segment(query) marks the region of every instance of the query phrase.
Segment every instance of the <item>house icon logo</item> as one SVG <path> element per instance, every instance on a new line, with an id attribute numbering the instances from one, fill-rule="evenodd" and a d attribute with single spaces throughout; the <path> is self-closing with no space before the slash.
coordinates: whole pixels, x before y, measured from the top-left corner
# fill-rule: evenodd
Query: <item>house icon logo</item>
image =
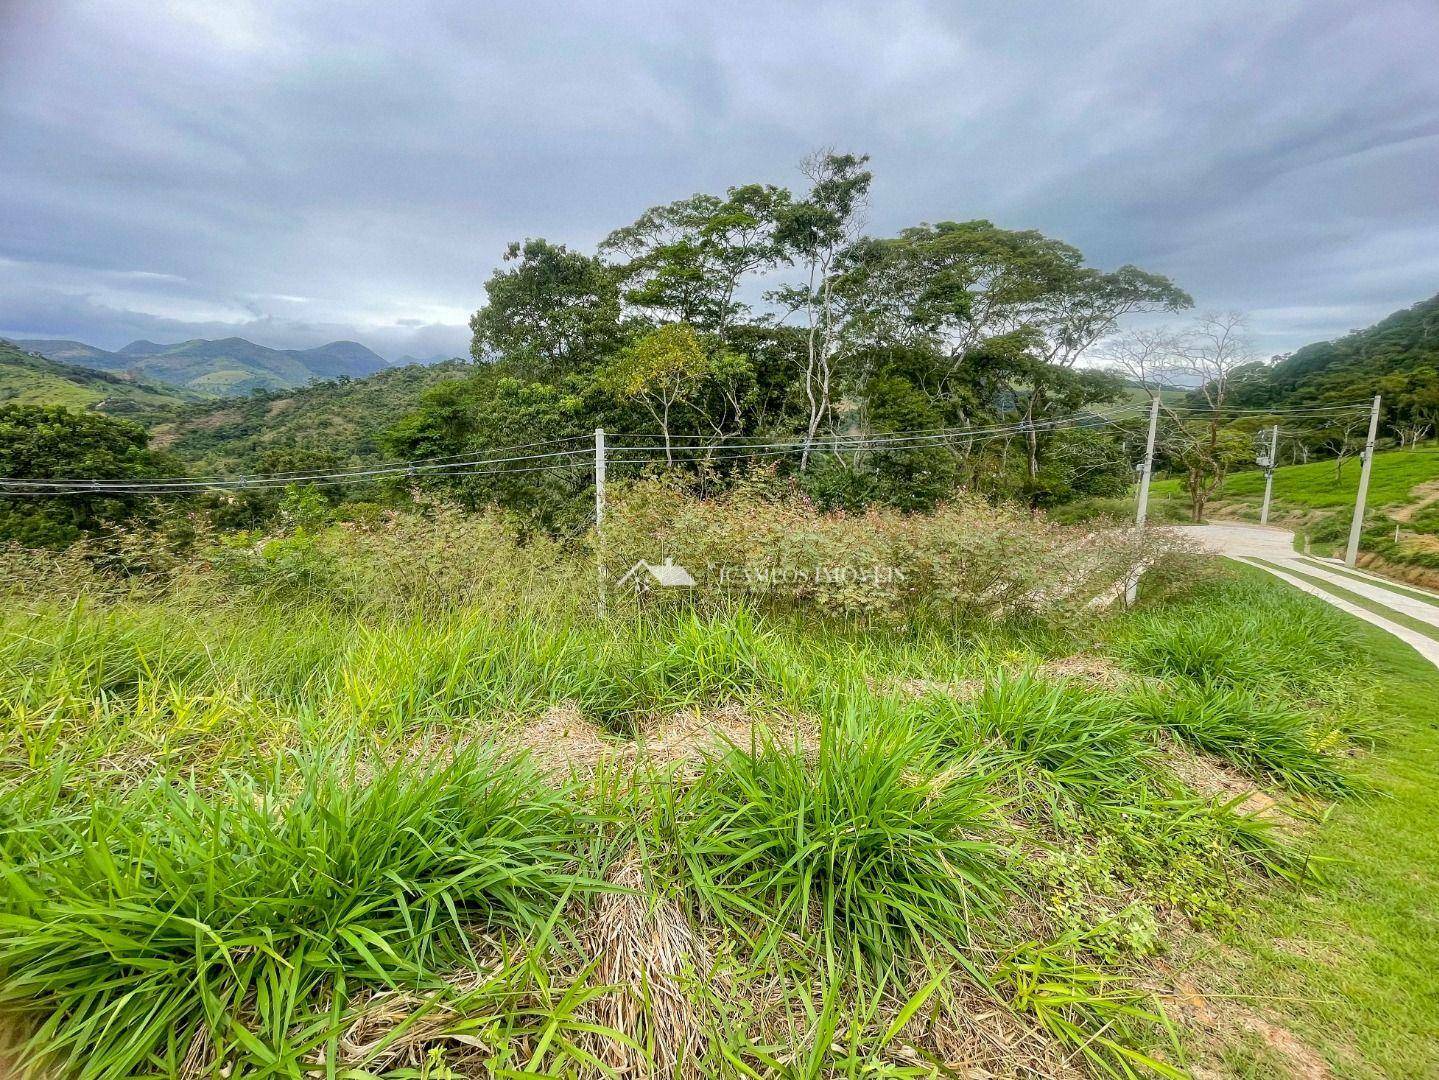
<path id="1" fill-rule="evenodd" d="M 693 588 L 696 584 L 695 580 L 687 569 L 675 563 L 668 556 L 663 563 L 652 564 L 642 560 L 638 561 L 618 579 L 617 586 L 623 586 L 632 581 L 637 589 L 646 589 L 651 587 L 676 588 Z"/>

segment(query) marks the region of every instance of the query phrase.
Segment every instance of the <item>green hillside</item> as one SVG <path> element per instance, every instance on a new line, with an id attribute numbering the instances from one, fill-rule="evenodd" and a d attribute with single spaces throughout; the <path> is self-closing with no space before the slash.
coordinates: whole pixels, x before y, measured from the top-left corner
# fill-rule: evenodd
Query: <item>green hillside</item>
<path id="1" fill-rule="evenodd" d="M 1151 395 L 1149 390 L 1141 386 L 1130 384 L 1126 384 L 1123 388 L 1123 398 L 1112 408 L 1117 408 L 1134 404 L 1147 405 L 1151 402 Z M 1159 392 L 1160 400 L 1165 406 L 1177 407 L 1183 404 L 1189 392 L 1182 389 L 1163 388 Z"/>
<path id="2" fill-rule="evenodd" d="M 353 461 L 373 460 L 379 455 L 378 436 L 414 407 L 422 390 L 446 379 L 466 377 L 473 369 L 469 362 L 449 361 L 440 364 L 391 368 L 362 379 L 327 381 L 292 390 L 268 392 L 191 407 L 173 420 L 154 426 L 153 443 L 213 472 L 249 467 L 267 450 L 293 447 L 328 452 Z"/>
<path id="3" fill-rule="evenodd" d="M 1439 446 L 1427 449 L 1383 451 L 1376 453 L 1370 481 L 1366 530 L 1362 547 L 1371 561 L 1378 560 L 1414 579 L 1439 585 L 1439 464 Z M 1276 469 L 1270 523 L 1296 528 L 1308 537 L 1315 551 L 1326 555 L 1346 543 L 1361 467 L 1355 456 L 1338 468 L 1332 459 Z M 1209 504 L 1208 517 L 1258 521 L 1264 486 L 1263 472 L 1252 470 L 1232 474 Z M 1186 502 L 1179 478 L 1156 480 L 1151 490 L 1163 513 L 1166 505 L 1176 511 Z"/>
<path id="4" fill-rule="evenodd" d="M 200 399 L 197 394 L 182 389 L 139 382 L 111 373 L 51 360 L 25 351 L 8 341 L 0 339 L 0 404 L 13 403 L 28 405 L 61 405 L 78 409 L 89 409 L 143 421 L 150 421 L 174 414 L 179 409 Z"/>
<path id="5" fill-rule="evenodd" d="M 1233 384 L 1232 404 L 1249 408 L 1359 401 L 1378 393 L 1384 396 L 1386 426 L 1396 431 L 1406 427 L 1439 429 L 1439 295 L 1391 315 L 1367 329 L 1354 331 L 1340 339 L 1310 344 L 1268 366 L 1256 365 L 1240 374 Z"/>

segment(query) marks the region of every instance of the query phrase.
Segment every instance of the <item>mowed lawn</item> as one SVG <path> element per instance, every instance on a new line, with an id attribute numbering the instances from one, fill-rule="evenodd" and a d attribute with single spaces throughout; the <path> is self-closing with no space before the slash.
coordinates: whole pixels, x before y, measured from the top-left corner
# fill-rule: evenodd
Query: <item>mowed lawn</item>
<path id="1" fill-rule="evenodd" d="M 1439 1074 L 1439 828 L 1439 671 L 1406 645 L 1374 627 L 1354 621 L 1355 640 L 1373 674 L 1377 746 L 1355 758 L 1355 773 L 1373 792 L 1366 798 L 1335 802 L 1322 822 L 1313 828 L 1314 856 L 1326 880 L 1317 887 L 1277 889 L 1259 905 L 1258 917 L 1246 918 L 1221 937 L 1222 946 L 1203 961 L 1237 997 L 1278 1018 L 1306 1045 L 1321 1052 L 1336 1075 L 1360 1077 L 1431 1077 Z M 1277 1064 L 1272 1050 L 1258 1037 L 1252 1075 L 1265 1076 L 1265 1063 Z M 1240 571 L 1261 587 L 1280 591 L 1287 587 L 1254 571 Z"/>

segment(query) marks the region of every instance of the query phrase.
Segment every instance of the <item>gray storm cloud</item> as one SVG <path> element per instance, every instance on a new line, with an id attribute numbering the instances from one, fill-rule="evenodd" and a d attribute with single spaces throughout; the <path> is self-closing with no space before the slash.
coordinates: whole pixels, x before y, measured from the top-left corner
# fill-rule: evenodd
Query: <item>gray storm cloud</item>
<path id="1" fill-rule="evenodd" d="M 876 177 L 871 229 L 885 233 L 924 220 L 987 217 L 1009 227 L 1036 227 L 1077 245 L 1100 266 L 1130 262 L 1171 275 L 1206 307 L 1248 309 L 1261 348 L 1277 352 L 1366 323 L 1439 290 L 1439 7 L 1429 0 L 1166 3 L 556 3 L 80 3 L 10 1 L 0 7 L 0 334 L 73 337 L 113 348 L 136 336 L 166 340 L 237 333 L 282 348 L 353 337 L 388 355 L 465 351 L 465 322 L 507 240 L 540 235 L 586 247 L 651 204 L 754 179 L 795 184 L 797 159 L 821 144 L 872 153 Z"/>

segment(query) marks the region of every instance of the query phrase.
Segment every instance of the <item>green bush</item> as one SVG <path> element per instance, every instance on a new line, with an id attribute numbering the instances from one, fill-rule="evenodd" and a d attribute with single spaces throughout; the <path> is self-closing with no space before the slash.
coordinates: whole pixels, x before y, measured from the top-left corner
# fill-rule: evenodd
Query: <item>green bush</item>
<path id="1" fill-rule="evenodd" d="M 1066 529 L 1020 507 L 962 498 L 921 515 L 872 508 L 862 513 L 825 512 L 801 494 L 767 485 L 740 485 L 712 499 L 699 499 L 672 483 L 643 481 L 616 488 L 606 527 L 606 562 L 616 570 L 669 557 L 696 576 L 697 588 L 686 591 L 687 602 L 722 603 L 738 598 L 769 610 L 787 610 L 891 622 L 916 618 L 965 620 L 1039 612 L 1080 618 L 1091 598 L 1113 586 L 1152 544 L 1127 532 L 1101 545 L 1087 532 Z"/>
<path id="2" fill-rule="evenodd" d="M 1012 673 L 993 671 L 974 700 L 957 705 L 952 713 L 960 747 L 983 740 L 998 763 L 1013 768 L 1021 779 L 1032 776 L 1035 769 L 1071 795 L 1094 805 L 1118 801 L 1133 804 L 1134 790 L 1148 775 L 1146 764 L 1152 754 L 1146 746 L 1143 729 L 1131 719 L 1117 713 L 1108 697 L 1089 688 L 1065 683 L 1051 683 L 1031 673 Z"/>

